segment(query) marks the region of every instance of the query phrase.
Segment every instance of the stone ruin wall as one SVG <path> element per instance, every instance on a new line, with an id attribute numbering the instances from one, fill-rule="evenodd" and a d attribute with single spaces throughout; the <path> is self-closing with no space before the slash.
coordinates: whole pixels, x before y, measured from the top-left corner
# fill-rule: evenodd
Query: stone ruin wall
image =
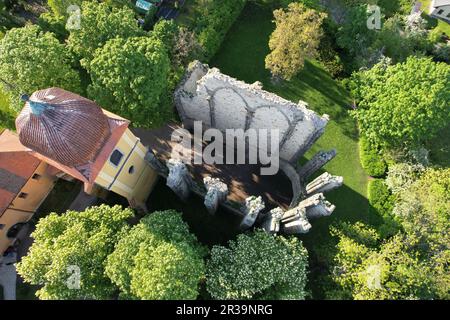
<path id="1" fill-rule="evenodd" d="M 297 161 L 323 133 L 328 120 L 328 115 L 320 116 L 307 108 L 307 104 L 301 101 L 297 104 L 281 98 L 262 89 L 258 82 L 250 85 L 220 73 L 219 69 L 211 68 L 195 60 L 190 66 L 182 82 L 175 92 L 175 104 L 186 129 L 192 129 L 194 121 L 202 121 L 205 128 L 215 128 L 223 131 L 227 129 L 271 129 L 276 128 L 280 130 L 280 168 L 291 181 L 294 195 L 289 209 L 285 211 L 279 207 L 267 212 L 265 205 L 260 196 L 249 196 L 238 212 L 244 216 L 241 223 L 242 231 L 256 225 L 271 233 L 298 234 L 307 233 L 311 229 L 310 219 L 331 215 L 336 207 L 325 199 L 324 194 L 343 185 L 343 177 L 333 176 L 326 172 L 308 183 L 311 177 L 336 156 L 336 150 L 320 151 L 300 167 Z M 220 204 L 227 205 L 228 186 L 215 177 L 206 177 L 203 182 L 206 189 L 206 195 L 196 189 L 185 164 L 178 160 L 170 159 L 167 164 L 167 168 L 152 155 L 147 159 L 154 168 L 167 177 L 167 184 L 181 199 L 187 199 L 191 190 L 204 195 L 206 208 L 213 215 Z M 258 146 L 248 146 L 253 149 Z"/>
<path id="2" fill-rule="evenodd" d="M 246 130 L 250 128 L 261 129 L 279 129 L 280 135 L 280 158 L 294 165 L 298 160 L 322 134 L 328 121 L 328 115 L 320 116 L 307 108 L 307 104 L 301 100 L 297 105 L 272 93 L 263 90 L 258 82 L 250 85 L 223 74 L 216 68 L 211 68 L 196 61 L 191 64 L 185 77 L 175 93 L 175 103 L 184 125 L 187 129 L 192 129 L 194 121 L 202 121 L 205 127 L 211 127 L 223 131 L 227 129 L 241 129 Z"/>

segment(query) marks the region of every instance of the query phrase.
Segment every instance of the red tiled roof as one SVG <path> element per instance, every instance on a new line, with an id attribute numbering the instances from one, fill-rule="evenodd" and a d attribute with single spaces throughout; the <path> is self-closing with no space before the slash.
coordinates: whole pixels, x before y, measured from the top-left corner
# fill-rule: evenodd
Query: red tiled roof
<path id="1" fill-rule="evenodd" d="M 59 88 L 50 88 L 35 92 L 29 99 L 16 120 L 16 126 L 21 143 L 40 154 L 61 164 L 70 167 L 76 167 L 93 161 L 101 147 L 110 135 L 110 129 L 108 119 L 99 106 L 90 100 Z"/>
<path id="2" fill-rule="evenodd" d="M 2 214 L 18 194 L 25 184 L 31 177 L 41 162 L 40 160 L 32 156 L 31 152 L 20 143 L 18 136 L 9 130 L 5 130 L 0 136 L 0 215 Z"/>

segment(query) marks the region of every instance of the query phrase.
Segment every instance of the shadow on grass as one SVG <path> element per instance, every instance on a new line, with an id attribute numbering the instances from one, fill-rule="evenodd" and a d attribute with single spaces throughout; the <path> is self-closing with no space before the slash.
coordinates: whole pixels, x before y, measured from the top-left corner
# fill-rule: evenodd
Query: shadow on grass
<path id="1" fill-rule="evenodd" d="M 303 100 L 309 104 L 310 108 L 320 114 L 327 114 L 340 125 L 342 131 L 352 139 L 357 140 L 357 131 L 355 123 L 348 113 L 351 102 L 349 95 L 339 82 L 335 81 L 317 62 L 306 60 L 304 68 L 294 79 L 275 85 L 271 82 L 270 72 L 265 67 L 265 58 L 270 52 L 268 45 L 269 38 L 274 29 L 273 16 L 272 12 L 269 8 L 259 6 L 249 3 L 244 9 L 240 17 L 230 30 L 217 55 L 210 61 L 210 65 L 218 68 L 226 74 L 248 83 L 259 81 L 263 83 L 265 89 L 275 93 L 286 99 L 296 102 Z"/>

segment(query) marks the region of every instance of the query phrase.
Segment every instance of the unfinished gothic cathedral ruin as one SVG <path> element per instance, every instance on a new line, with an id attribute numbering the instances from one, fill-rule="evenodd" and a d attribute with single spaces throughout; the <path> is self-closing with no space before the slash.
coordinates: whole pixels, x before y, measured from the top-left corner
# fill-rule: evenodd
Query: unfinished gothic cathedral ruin
<path id="1" fill-rule="evenodd" d="M 311 228 L 310 219 L 331 215 L 336 207 L 325 199 L 324 194 L 342 185 L 344 178 L 326 173 L 318 175 L 318 171 L 337 154 L 335 150 L 321 151 L 303 165 L 299 165 L 299 160 L 323 134 L 329 118 L 327 115 L 320 116 L 308 108 L 306 102 L 293 103 L 263 89 L 261 83 L 247 84 L 223 74 L 216 68 L 211 68 L 195 60 L 190 66 L 184 78 L 175 92 L 175 104 L 185 129 L 192 130 L 195 122 L 201 121 L 203 125 L 202 130 L 212 128 L 220 130 L 226 135 L 227 129 L 277 129 L 279 133 L 279 162 L 280 172 L 272 176 L 262 176 L 257 169 L 262 166 L 245 164 L 236 165 L 226 164 L 211 165 L 186 163 L 170 157 L 170 149 L 174 147 L 160 144 L 161 134 L 156 137 L 141 137 L 142 142 L 153 149 L 148 159 L 154 168 L 167 178 L 167 184 L 181 199 L 187 199 L 191 191 L 205 198 L 204 204 L 212 215 L 220 205 L 242 216 L 241 228 L 260 227 L 271 233 L 296 234 L 307 233 Z M 174 124 L 165 134 L 166 138 L 179 128 Z M 247 145 L 247 152 L 259 145 Z M 138 129 L 136 133 L 140 137 Z"/>

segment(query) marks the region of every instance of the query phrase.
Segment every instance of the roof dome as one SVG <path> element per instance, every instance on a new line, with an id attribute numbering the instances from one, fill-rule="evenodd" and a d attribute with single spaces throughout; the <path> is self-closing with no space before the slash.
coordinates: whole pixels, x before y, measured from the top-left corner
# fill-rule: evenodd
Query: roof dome
<path id="1" fill-rule="evenodd" d="M 108 119 L 100 107 L 90 100 L 59 88 L 51 88 L 37 91 L 30 97 L 25 95 L 21 98 L 27 102 L 16 120 L 16 126 L 20 141 L 25 146 L 53 160 L 70 167 L 81 165 L 93 160 L 103 143 L 110 133 Z"/>

